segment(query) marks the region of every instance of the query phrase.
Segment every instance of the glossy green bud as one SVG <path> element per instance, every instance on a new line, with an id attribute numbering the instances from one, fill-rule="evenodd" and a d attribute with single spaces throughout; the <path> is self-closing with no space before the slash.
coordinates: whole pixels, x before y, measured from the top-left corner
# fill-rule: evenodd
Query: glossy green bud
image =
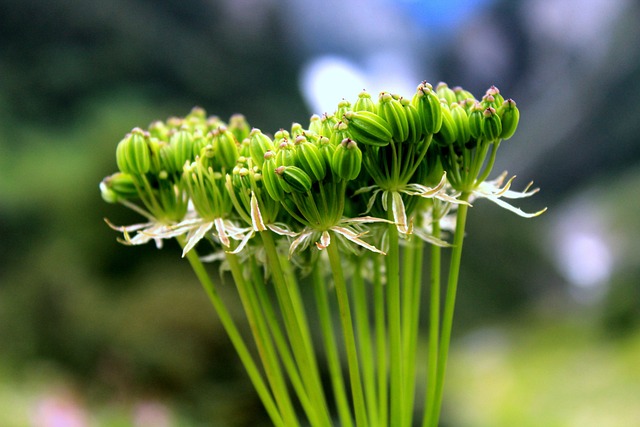
<path id="1" fill-rule="evenodd" d="M 458 144 L 465 144 L 471 138 L 470 131 L 469 118 L 464 108 L 457 103 L 453 103 L 450 108 L 451 115 L 455 123 L 456 131 L 456 140 Z"/>
<path id="2" fill-rule="evenodd" d="M 325 164 L 326 165 L 332 165 L 333 156 L 336 146 L 331 143 L 328 137 L 321 136 L 318 140 L 318 144 L 319 150 Z M 328 169 L 331 171 L 331 168 Z"/>
<path id="3" fill-rule="evenodd" d="M 353 107 L 353 111 L 365 111 L 376 112 L 376 106 L 369 93 L 365 91 L 363 91 L 358 95 L 358 99 L 355 103 Z"/>
<path id="4" fill-rule="evenodd" d="M 276 149 L 276 164 L 279 166 L 291 166 L 295 165 L 296 161 L 296 154 L 295 145 L 285 138 L 281 138 L 279 143 Z"/>
<path id="5" fill-rule="evenodd" d="M 171 147 L 171 159 L 172 163 L 170 168 L 168 170 L 172 172 L 182 172 L 185 163 L 193 161 L 193 138 L 192 133 L 184 129 L 182 129 L 172 135 L 169 142 L 169 146 Z"/>
<path id="6" fill-rule="evenodd" d="M 348 181 L 357 178 L 360 172 L 362 163 L 362 153 L 356 142 L 346 137 L 335 149 L 331 165 L 333 173 L 340 178 Z"/>
<path id="7" fill-rule="evenodd" d="M 155 121 L 149 125 L 148 129 L 149 133 L 152 138 L 156 138 L 163 141 L 167 141 L 169 137 L 170 130 L 164 122 L 160 121 Z"/>
<path id="8" fill-rule="evenodd" d="M 344 117 L 348 127 L 347 132 L 351 138 L 360 144 L 375 146 L 384 146 L 389 144 L 393 136 L 391 127 L 388 122 L 377 114 L 367 111 L 360 111 L 356 112 L 347 112 Z"/>
<path id="9" fill-rule="evenodd" d="M 502 105 L 504 101 L 504 99 L 499 90 L 496 86 L 492 86 L 486 91 L 486 95 L 491 96 L 493 97 L 494 101 L 495 108 L 496 108 Z"/>
<path id="10" fill-rule="evenodd" d="M 441 103 L 442 121 L 442 125 L 439 132 L 434 136 L 434 140 L 440 145 L 445 146 L 451 145 L 456 140 L 457 134 L 456 124 L 454 120 L 449 107 L 444 99 L 443 99 Z"/>
<path id="11" fill-rule="evenodd" d="M 274 149 L 273 141 L 269 137 L 265 135 L 258 129 L 254 129 L 250 132 L 249 141 L 250 154 L 253 164 L 261 168 L 263 164 L 264 160 L 264 156 L 267 151 L 273 151 Z"/>
<path id="12" fill-rule="evenodd" d="M 499 138 L 506 140 L 512 137 L 516 130 L 518 125 L 519 119 L 519 111 L 515 102 L 511 99 L 507 99 L 509 100 L 504 101 L 501 107 L 497 111 L 501 119 L 502 127 L 502 131 Z"/>
<path id="13" fill-rule="evenodd" d="M 118 167 L 121 172 L 133 175 L 143 175 L 150 171 L 151 159 L 150 148 L 148 143 L 149 139 L 149 135 L 139 128 L 134 128 L 118 145 L 116 151 L 116 159 Z"/>
<path id="14" fill-rule="evenodd" d="M 422 140 L 423 132 L 423 125 L 419 114 L 417 110 L 407 98 L 401 98 L 400 101 L 402 105 L 408 124 L 408 135 L 407 140 L 409 143 L 416 144 Z"/>
<path id="15" fill-rule="evenodd" d="M 300 136 L 304 136 L 305 132 L 305 131 L 301 124 L 299 123 L 294 123 L 296 122 L 292 123 L 291 132 L 290 134 L 292 139 L 296 140 L 296 138 Z"/>
<path id="16" fill-rule="evenodd" d="M 285 183 L 290 187 L 290 190 L 300 193 L 305 193 L 311 189 L 312 181 L 309 175 L 303 170 L 295 166 L 281 166 L 275 169 L 276 174 L 280 175 Z M 282 187 L 286 190 L 286 187 Z"/>
<path id="17" fill-rule="evenodd" d="M 128 174 L 120 172 L 117 172 L 105 178 L 104 178 L 100 184 L 101 197 L 108 203 L 115 203 L 119 201 L 137 197 L 138 193 L 132 176 Z"/>
<path id="18" fill-rule="evenodd" d="M 343 99 L 338 103 L 338 107 L 335 116 L 339 119 L 347 112 L 352 110 L 350 102 L 344 99 Z"/>
<path id="19" fill-rule="evenodd" d="M 400 101 L 388 92 L 384 92 L 380 94 L 378 108 L 379 114 L 391 127 L 393 139 L 398 142 L 403 142 L 407 140 L 409 132 L 409 126 L 407 117 Z"/>
<path id="20" fill-rule="evenodd" d="M 297 148 L 296 158 L 297 166 L 303 170 L 311 177 L 314 182 L 322 180 L 326 174 L 326 166 L 319 148 L 311 142 L 305 141 L 298 145 Z"/>
<path id="21" fill-rule="evenodd" d="M 349 136 L 348 131 L 348 126 L 345 121 L 338 121 L 334 126 L 332 132 L 329 136 L 329 141 L 334 147 L 338 145 L 343 139 Z"/>
<path id="22" fill-rule="evenodd" d="M 285 197 L 285 191 L 279 182 L 281 178 L 276 173 L 276 169 L 277 167 L 275 159 L 275 153 L 272 151 L 267 151 L 264 156 L 264 160 L 262 170 L 262 179 L 264 187 L 271 198 L 276 201 L 282 201 Z"/>
<path id="23" fill-rule="evenodd" d="M 469 121 L 470 133 L 473 138 L 477 139 L 483 136 L 483 132 L 482 130 L 484 117 L 483 113 L 483 109 L 480 103 L 476 102 L 469 112 Z"/>
<path id="24" fill-rule="evenodd" d="M 214 149 L 216 161 L 220 167 L 230 171 L 235 165 L 239 155 L 238 144 L 233 133 L 225 127 L 221 126 L 213 132 L 212 144 Z"/>
<path id="25" fill-rule="evenodd" d="M 310 117 L 309 126 L 309 130 L 316 134 L 320 135 L 322 131 L 322 123 L 321 118 L 318 114 L 314 114 Z"/>
<path id="26" fill-rule="evenodd" d="M 450 88 L 448 86 L 445 82 L 440 82 L 436 87 L 435 91 L 437 95 L 440 99 L 445 99 L 447 104 L 450 105 L 458 101 L 455 92 Z"/>
<path id="27" fill-rule="evenodd" d="M 412 100 L 412 103 L 416 108 L 420 116 L 423 129 L 425 134 L 434 134 L 440 131 L 442 123 L 442 108 L 440 104 L 440 100 L 429 83 L 423 82 L 418 87 L 417 91 Z"/>
<path id="28" fill-rule="evenodd" d="M 230 117 L 228 128 L 233 134 L 237 141 L 242 141 L 250 135 L 251 128 L 244 115 L 240 114 L 235 114 Z"/>
<path id="29" fill-rule="evenodd" d="M 452 89 L 456 97 L 456 101 L 459 103 L 466 103 L 467 100 L 474 102 L 476 101 L 475 98 L 472 93 L 466 90 L 459 86 L 457 86 Z"/>
<path id="30" fill-rule="evenodd" d="M 500 138 L 502 131 L 502 126 L 500 118 L 495 109 L 490 107 L 483 110 L 483 126 L 482 124 L 484 138 L 489 141 L 494 141 Z"/>
<path id="31" fill-rule="evenodd" d="M 330 138 L 334 130 L 334 126 L 338 123 L 338 121 L 335 116 L 331 115 L 327 115 L 326 113 L 321 116 L 321 130 L 318 134 Z"/>

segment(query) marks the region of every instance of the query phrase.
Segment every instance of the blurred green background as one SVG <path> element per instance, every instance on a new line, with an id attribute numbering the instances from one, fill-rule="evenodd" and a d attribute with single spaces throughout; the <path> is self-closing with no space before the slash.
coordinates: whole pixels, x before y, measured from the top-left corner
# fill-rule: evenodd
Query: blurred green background
<path id="1" fill-rule="evenodd" d="M 477 202 L 470 217 L 442 426 L 461 427 L 541 426 L 562 427 L 625 427 L 640 425 L 640 53 L 640 6 L 631 0 L 471 0 L 279 1 L 241 0 L 115 0 L 108 2 L 73 0 L 0 0 L 0 425 L 9 427 L 144 426 L 206 426 L 263 426 L 265 415 L 207 300 L 175 246 L 130 248 L 119 245 L 103 218 L 122 225 L 139 221 L 135 214 L 103 202 L 97 187 L 101 179 L 115 170 L 115 145 L 129 129 L 174 115 L 184 115 L 196 104 L 223 118 L 241 111 L 253 125 L 269 133 L 335 105 L 343 95 L 352 100 L 364 86 L 373 94 L 384 88 L 410 94 L 420 80 L 461 85 L 479 95 L 492 83 L 518 102 L 522 115 L 519 133 L 503 146 L 496 171 L 506 169 L 518 175 L 517 190 L 533 179 L 542 191 L 521 206 L 529 211 L 550 207 L 543 217 L 526 221 L 487 203 Z"/>

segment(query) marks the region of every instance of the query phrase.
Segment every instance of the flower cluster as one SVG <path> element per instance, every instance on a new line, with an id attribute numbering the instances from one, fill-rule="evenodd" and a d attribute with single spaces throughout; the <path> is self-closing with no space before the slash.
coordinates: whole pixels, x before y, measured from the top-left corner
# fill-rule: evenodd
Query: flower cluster
<path id="1" fill-rule="evenodd" d="M 467 213 L 473 201 L 484 198 L 523 217 L 539 216 L 544 210 L 529 214 L 503 200 L 532 196 L 537 190 L 513 191 L 505 173 L 489 181 L 500 143 L 514 135 L 520 115 L 515 103 L 492 86 L 479 101 L 467 90 L 422 82 L 410 98 L 382 91 L 376 100 L 363 91 L 353 103 L 343 100 L 332 114 L 313 115 L 306 127 L 298 123 L 269 135 L 251 127 L 242 115 L 234 115 L 226 123 L 196 107 L 185 117 L 152 123 L 147 130 L 134 129 L 117 145 L 116 158 L 119 171 L 105 178 L 99 186 L 106 202 L 121 203 L 146 217 L 146 222 L 129 226 L 110 226 L 123 234 L 122 242 L 133 246 L 153 241 L 160 247 L 164 239 L 176 238 L 213 305 L 274 425 L 331 427 L 337 417 L 342 426 L 379 427 L 412 425 L 417 387 L 426 383 L 423 427 L 438 426 Z M 203 259 L 222 260 L 230 271 L 255 343 L 252 353 L 202 263 Z M 421 303 L 423 242 L 431 243 L 429 334 L 427 358 L 428 381 L 417 381 L 420 314 L 426 310 Z M 337 415 L 329 409 L 310 327 L 319 324 Z M 441 309 L 441 249 L 451 249 L 443 313 Z M 302 299 L 296 267 L 310 273 L 315 298 Z M 204 239 L 213 246 L 213 254 L 201 259 L 193 248 Z M 315 302 L 316 323 L 310 323 L 307 305 Z M 347 359 L 349 386 L 343 379 L 342 362 Z M 345 275 L 343 265 L 350 263 L 352 275 Z M 336 295 L 337 311 L 327 296 Z M 297 421 L 302 410 L 308 423 Z"/>
<path id="2" fill-rule="evenodd" d="M 216 117 L 208 117 L 202 108 L 195 108 L 185 117 L 153 122 L 146 131 L 136 127 L 118 144 L 116 154 L 119 172 L 105 178 L 100 185 L 105 201 L 122 203 L 148 217 L 148 223 L 114 228 L 124 233 L 123 242 L 133 245 L 187 235 L 186 253 L 205 236 L 224 251 L 244 251 L 254 233 L 268 229 L 291 239 L 290 254 L 306 249 L 312 242 L 320 251 L 330 245 L 332 234 L 347 248 L 354 250 L 358 247 L 382 253 L 381 236 L 374 224 L 392 221 L 403 236 L 416 234 L 432 243 L 446 245 L 429 234 L 432 221 L 440 221 L 460 203 L 467 203 L 477 198 L 486 198 L 522 216 L 532 216 L 542 213 L 527 214 L 500 199 L 526 197 L 536 191 L 515 192 L 509 189 L 511 180 L 502 188 L 504 176 L 487 182 L 500 142 L 513 136 L 520 114 L 513 99 L 504 100 L 497 88 L 491 87 L 480 101 L 463 88 L 450 88 L 443 82 L 435 88 L 423 81 L 410 99 L 386 92 L 381 92 L 376 103 L 368 92 L 362 92 L 354 103 L 342 100 L 333 114 L 314 115 L 306 128 L 297 123 L 270 136 L 251 128 L 243 116 L 234 114 L 227 124 Z"/>

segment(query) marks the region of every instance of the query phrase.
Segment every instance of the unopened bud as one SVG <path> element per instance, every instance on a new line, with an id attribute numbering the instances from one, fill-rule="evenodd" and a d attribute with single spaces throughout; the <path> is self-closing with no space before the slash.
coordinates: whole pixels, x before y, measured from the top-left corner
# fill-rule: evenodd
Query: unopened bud
<path id="1" fill-rule="evenodd" d="M 149 172 L 151 164 L 150 151 L 148 143 L 149 136 L 139 128 L 134 128 L 118 145 L 116 151 L 116 159 L 118 167 L 121 172 L 134 175 L 142 175 Z"/>
<path id="2" fill-rule="evenodd" d="M 490 141 L 494 141 L 500 138 L 502 131 L 502 126 L 500 118 L 495 109 L 491 107 L 484 109 L 483 116 L 483 126 L 482 124 L 483 134 L 484 138 Z"/>
<path id="3" fill-rule="evenodd" d="M 388 92 L 384 92 L 380 94 L 378 108 L 380 116 L 390 125 L 393 138 L 396 142 L 403 142 L 407 140 L 409 132 L 409 126 L 407 117 L 400 101 Z"/>
<path id="4" fill-rule="evenodd" d="M 442 122 L 442 115 L 440 101 L 436 94 L 429 83 L 424 82 L 419 85 L 417 91 L 412 100 L 412 102 L 420 116 L 423 129 L 425 134 L 434 134 L 439 132 Z"/>
<path id="5" fill-rule="evenodd" d="M 335 148 L 332 161 L 332 170 L 336 176 L 347 181 L 355 179 L 360 173 L 362 161 L 362 153 L 356 142 L 350 139 L 346 138 Z"/>
<path id="6" fill-rule="evenodd" d="M 500 116 L 502 125 L 502 131 L 499 138 L 506 140 L 512 137 L 516 130 L 518 125 L 519 119 L 519 111 L 515 102 L 511 99 L 507 99 L 498 110 L 498 115 Z"/>
<path id="7" fill-rule="evenodd" d="M 303 170 L 295 166 L 282 166 L 276 169 L 276 174 L 280 175 L 286 184 L 288 184 L 291 190 L 300 193 L 305 193 L 311 189 L 312 181 L 308 174 Z"/>

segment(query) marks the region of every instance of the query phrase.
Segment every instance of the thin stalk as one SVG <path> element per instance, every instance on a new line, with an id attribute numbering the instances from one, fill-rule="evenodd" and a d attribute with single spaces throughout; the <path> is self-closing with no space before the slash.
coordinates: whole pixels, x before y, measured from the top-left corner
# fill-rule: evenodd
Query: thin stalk
<path id="1" fill-rule="evenodd" d="M 422 240 L 414 236 L 405 248 L 405 255 L 403 271 L 404 292 L 403 299 L 403 313 L 405 317 L 403 327 L 404 362 L 405 377 L 404 412 L 405 416 L 404 421 L 406 426 L 411 426 L 413 422 L 413 409 L 415 396 L 416 374 L 416 356 L 419 331 L 419 325 L 421 301 L 422 277 L 422 262 L 424 245 Z"/>
<path id="2" fill-rule="evenodd" d="M 337 237 L 333 244 L 329 245 L 327 249 L 334 282 L 340 315 L 341 325 L 347 356 L 352 394 L 356 423 L 357 427 L 365 427 L 369 426 L 367 419 L 366 407 L 364 397 L 357 350 L 346 281 L 345 281 L 341 263 L 341 256 L 337 244 Z"/>
<path id="3" fill-rule="evenodd" d="M 270 385 L 280 411 L 287 426 L 298 426 L 299 422 L 294 410 L 287 387 L 286 381 L 280 366 L 268 328 L 262 310 L 258 304 L 257 297 L 244 277 L 242 269 L 236 255 L 228 252 L 225 257 L 228 263 L 251 330 L 268 381 Z"/>
<path id="4" fill-rule="evenodd" d="M 302 407 L 308 418 L 312 424 L 317 423 L 317 419 L 316 412 L 308 396 L 286 339 L 282 331 L 279 320 L 275 313 L 271 299 L 268 294 L 261 272 L 256 263 L 255 258 L 251 258 L 251 262 L 253 279 L 251 285 L 259 300 L 259 304 L 262 308 L 277 349 L 285 369 Z"/>
<path id="5" fill-rule="evenodd" d="M 375 321 L 377 373 L 378 409 L 378 414 L 379 426 L 388 426 L 388 414 L 389 410 L 388 391 L 387 342 L 387 336 L 385 302 L 385 285 L 382 272 L 383 266 L 382 255 L 373 255 L 374 271 L 374 313 Z"/>
<path id="6" fill-rule="evenodd" d="M 404 376 L 402 338 L 401 304 L 399 246 L 399 234 L 395 224 L 388 224 L 388 233 L 389 247 L 386 258 L 387 272 L 387 304 L 390 359 L 390 426 L 404 426 L 402 407 L 404 400 L 403 380 Z M 390 208 L 389 212 L 390 220 L 393 221 L 393 214 Z"/>
<path id="7" fill-rule="evenodd" d="M 253 385 L 274 425 L 282 427 L 287 427 L 281 416 L 270 392 L 263 378 L 231 316 L 224 303 L 216 291 L 215 287 L 198 256 L 196 250 L 192 249 L 186 255 L 188 261 L 201 284 L 218 315 L 222 324 L 245 368 Z M 184 236 L 175 237 L 183 248 L 186 244 L 186 240 Z"/>
<path id="8" fill-rule="evenodd" d="M 318 310 L 319 319 L 324 341 L 327 361 L 338 414 L 340 421 L 340 425 L 344 427 L 352 427 L 353 423 L 351 411 L 348 400 L 341 365 L 340 357 L 334 332 L 330 305 L 327 293 L 327 286 L 325 281 L 320 263 L 316 263 L 312 271 L 312 277 Z"/>
<path id="9" fill-rule="evenodd" d="M 362 368 L 363 383 L 368 412 L 369 421 L 371 426 L 378 426 L 378 420 L 376 398 L 376 388 L 374 362 L 374 357 L 372 345 L 368 304 L 366 284 L 363 278 L 363 259 L 360 257 L 353 258 L 354 266 L 353 270 L 352 289 L 354 305 L 354 315 L 356 323 L 358 343 L 360 351 L 360 360 Z"/>
<path id="10" fill-rule="evenodd" d="M 314 403 L 313 408 L 318 411 L 318 415 L 323 421 L 322 425 L 331 426 L 331 420 L 320 378 L 317 363 L 311 342 L 309 328 L 299 294 L 297 283 L 291 274 L 285 275 L 271 232 L 264 231 L 260 232 L 269 264 L 276 293 L 293 353 L 300 372 L 304 373 L 302 377 L 307 393 Z"/>
<path id="11" fill-rule="evenodd" d="M 440 341 L 439 345 L 435 395 L 429 420 L 425 425 L 429 427 L 437 427 L 440 415 L 443 395 L 444 382 L 447 362 L 450 344 L 459 274 L 468 208 L 468 204 L 460 204 L 457 211 L 456 226 L 451 257 L 442 322 Z M 460 200 L 465 202 L 468 201 L 470 194 L 465 192 L 460 196 Z"/>
<path id="12" fill-rule="evenodd" d="M 436 393 L 437 382 L 436 380 L 437 374 L 440 320 L 441 254 L 441 247 L 437 245 L 431 245 L 430 294 L 429 338 L 428 347 L 427 372 L 427 386 L 423 422 L 423 426 L 427 426 L 428 418 L 433 411 L 434 402 Z M 432 233 L 435 238 L 440 238 L 441 232 L 439 220 L 434 220 L 432 227 Z"/>

